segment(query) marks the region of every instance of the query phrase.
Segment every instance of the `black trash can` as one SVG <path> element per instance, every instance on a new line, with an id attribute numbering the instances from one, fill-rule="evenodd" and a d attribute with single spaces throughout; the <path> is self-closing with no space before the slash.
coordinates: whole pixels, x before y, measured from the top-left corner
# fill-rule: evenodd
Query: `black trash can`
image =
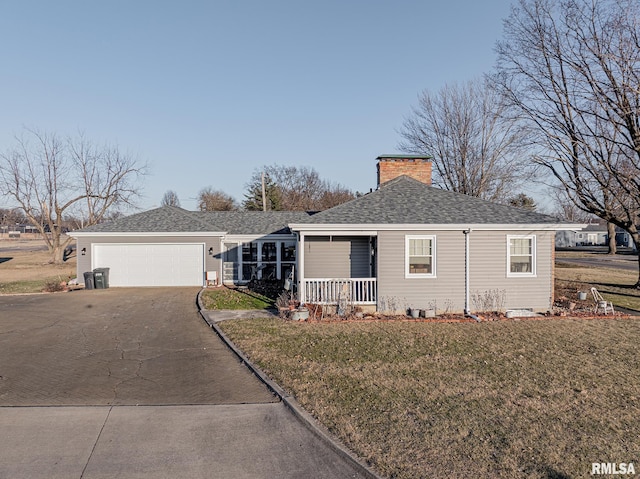
<path id="1" fill-rule="evenodd" d="M 103 280 L 104 288 L 109 288 L 109 269 L 111 268 L 106 267 L 102 268 L 97 268 L 93 270 L 95 276 L 96 275 L 101 272 Z"/>
<path id="2" fill-rule="evenodd" d="M 93 290 L 94 288 L 94 273 L 90 271 L 88 272 L 84 272 L 84 279 L 85 289 L 89 290 Z"/>
<path id="3" fill-rule="evenodd" d="M 105 289 L 105 281 L 104 274 L 102 271 L 94 270 L 93 272 L 95 289 Z"/>

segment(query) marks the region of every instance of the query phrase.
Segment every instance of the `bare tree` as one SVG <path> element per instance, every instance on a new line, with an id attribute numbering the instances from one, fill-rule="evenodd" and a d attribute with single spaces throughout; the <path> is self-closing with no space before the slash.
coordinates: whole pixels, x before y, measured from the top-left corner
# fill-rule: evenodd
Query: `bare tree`
<path id="1" fill-rule="evenodd" d="M 497 44 L 498 62 L 494 81 L 516 113 L 526 124 L 530 137 L 537 147 L 535 161 L 549 171 L 557 183 L 580 208 L 628 231 L 638 246 L 639 242 L 638 228 L 640 205 L 640 4 L 635 0 L 520 0 L 505 22 L 504 40 Z M 640 275 L 636 286 L 640 288 Z"/>
<path id="2" fill-rule="evenodd" d="M 607 232 L 608 242 L 608 254 L 613 255 L 617 254 L 616 228 L 616 225 L 608 221 L 607 225 L 607 229 L 608 233 Z"/>
<path id="3" fill-rule="evenodd" d="M 495 93 L 486 81 L 473 81 L 460 85 L 447 85 L 436 93 L 425 91 L 419 96 L 419 103 L 405 120 L 400 133 L 405 140 L 399 144 L 399 149 L 411 153 L 432 155 L 434 168 L 433 183 L 441 188 L 489 200 L 505 202 L 519 186 L 532 177 L 533 169 L 530 162 L 523 155 L 523 140 L 514 120 L 504 117 L 505 107 L 501 97 Z"/>
<path id="4" fill-rule="evenodd" d="M 15 225 L 21 224 L 27 222 L 23 212 L 15 208 L 0 208 L 0 233 L 5 233 L 15 228 L 14 224 Z"/>
<path id="5" fill-rule="evenodd" d="M 11 199 L 24 214 L 28 220 L 44 238 L 55 263 L 63 262 L 64 249 L 72 239 L 63 234 L 65 214 L 83 218 L 83 226 L 89 226 L 100 222 L 108 213 L 121 206 L 132 205 L 140 190 L 139 181 L 145 173 L 145 167 L 137 164 L 130 156 L 121 153 L 116 147 L 108 145 L 99 146 L 89 141 L 81 134 L 74 138 L 68 137 L 62 139 L 54 134 L 42 133 L 35 130 L 25 130 L 21 137 L 16 138 L 16 146 L 0 156 L 0 194 Z"/>
<path id="6" fill-rule="evenodd" d="M 318 208 L 314 210 L 323 210 L 328 209 L 351 200 L 359 196 L 359 193 L 355 193 L 347 188 L 339 184 L 335 184 L 321 194 L 317 204 Z M 306 211 L 310 211 L 314 209 L 309 209 Z"/>
<path id="7" fill-rule="evenodd" d="M 219 190 L 216 190 L 211 187 L 206 187 L 200 191 L 197 198 L 198 204 L 198 209 L 201 211 L 230 211 L 237 210 L 238 208 L 236 200 L 231 196 Z"/>
<path id="8" fill-rule="evenodd" d="M 567 192 L 564 188 L 554 187 L 549 189 L 549 196 L 551 199 L 553 210 L 553 215 L 564 221 L 575 223 L 589 223 L 596 217 L 576 204 L 577 202 L 573 199 L 569 198 Z"/>
<path id="9" fill-rule="evenodd" d="M 265 189 L 270 209 L 289 211 L 318 211 L 327 209 L 355 198 L 355 194 L 345 187 L 322 179 L 315 169 L 308 167 L 303 167 L 276 165 L 270 165 L 255 171 L 247 187 L 246 200 L 244 204 L 246 209 L 261 209 L 261 199 L 258 195 L 261 190 L 262 175 L 264 172 L 265 182 Z"/>
<path id="10" fill-rule="evenodd" d="M 161 203 L 162 206 L 170 206 L 179 207 L 181 206 L 179 198 L 176 192 L 172 190 L 167 190 L 163 196 Z"/>

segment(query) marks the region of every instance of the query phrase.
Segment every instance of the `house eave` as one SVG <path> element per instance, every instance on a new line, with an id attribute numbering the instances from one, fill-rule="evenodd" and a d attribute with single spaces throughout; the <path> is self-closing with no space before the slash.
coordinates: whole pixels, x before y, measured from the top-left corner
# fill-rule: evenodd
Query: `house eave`
<path id="1" fill-rule="evenodd" d="M 214 232 L 216 231 L 208 232 L 100 232 L 96 231 L 92 232 L 84 232 L 78 231 L 69 233 L 67 234 L 73 238 L 92 237 L 195 237 L 210 236 L 214 237 L 225 236 L 228 232 Z"/>
<path id="2" fill-rule="evenodd" d="M 231 241 L 248 242 L 258 240 L 288 240 L 295 239 L 296 235 L 293 233 L 280 233 L 274 234 L 268 233 L 266 234 L 226 234 L 223 239 L 226 241 Z"/>
<path id="3" fill-rule="evenodd" d="M 533 230 L 540 231 L 548 231 L 579 230 L 587 226 L 584 224 L 553 223 L 533 223 L 529 224 L 290 224 L 289 226 L 292 231 L 303 232 L 361 232 L 374 233 L 378 231 L 399 231 L 403 230 L 420 231 L 454 231 L 465 230 L 488 231 L 529 231 Z"/>

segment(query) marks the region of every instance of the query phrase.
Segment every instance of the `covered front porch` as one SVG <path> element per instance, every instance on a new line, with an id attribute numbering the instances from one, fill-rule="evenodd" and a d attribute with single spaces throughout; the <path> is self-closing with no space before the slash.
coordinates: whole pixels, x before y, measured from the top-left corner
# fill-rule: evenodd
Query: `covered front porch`
<path id="1" fill-rule="evenodd" d="M 377 235 L 368 232 L 361 234 L 335 235 L 319 234 L 299 234 L 298 249 L 298 266 L 297 277 L 299 286 L 298 293 L 300 301 L 304 303 L 324 304 L 377 305 L 376 251 Z"/>

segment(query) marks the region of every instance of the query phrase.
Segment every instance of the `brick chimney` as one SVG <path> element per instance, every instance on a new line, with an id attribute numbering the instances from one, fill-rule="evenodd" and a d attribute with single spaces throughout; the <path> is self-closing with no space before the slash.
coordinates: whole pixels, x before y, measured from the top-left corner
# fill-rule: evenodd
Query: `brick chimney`
<path id="1" fill-rule="evenodd" d="M 426 184 L 431 185 L 432 179 L 432 164 L 430 156 L 398 155 L 382 155 L 377 158 L 378 162 L 377 169 L 378 186 L 401 175 L 406 175 Z"/>

